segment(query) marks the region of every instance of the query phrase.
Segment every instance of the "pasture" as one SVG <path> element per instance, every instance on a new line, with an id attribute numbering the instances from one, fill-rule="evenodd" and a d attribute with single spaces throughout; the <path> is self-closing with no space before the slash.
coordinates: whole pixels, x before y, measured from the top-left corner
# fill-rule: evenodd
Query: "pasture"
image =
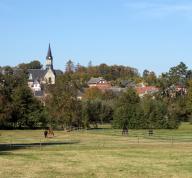
<path id="1" fill-rule="evenodd" d="M 43 138 L 43 130 L 26 130 L 0 131 L 0 178 L 7 178 L 19 177 L 28 178 L 58 178 L 62 177 L 71 178 L 75 177 L 80 178 L 109 178 L 114 177 L 143 178 L 147 177 L 152 178 L 192 178 L 192 125 L 185 123 L 177 130 L 154 130 L 154 135 L 148 136 L 147 130 L 129 130 L 128 136 L 121 136 L 121 130 L 115 130 L 108 127 L 110 126 L 102 126 L 98 129 L 74 131 L 73 132 L 55 131 L 55 138 Z"/>

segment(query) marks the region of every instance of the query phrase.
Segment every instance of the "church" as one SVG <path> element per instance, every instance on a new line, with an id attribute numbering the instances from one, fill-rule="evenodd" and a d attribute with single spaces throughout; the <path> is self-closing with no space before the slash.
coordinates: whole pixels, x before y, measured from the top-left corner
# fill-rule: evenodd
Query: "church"
<path id="1" fill-rule="evenodd" d="M 60 70 L 55 70 L 53 66 L 53 58 L 51 50 L 50 43 L 48 49 L 48 50 L 46 58 L 46 64 L 45 69 L 28 69 L 28 74 L 29 76 L 28 81 L 28 85 L 32 90 L 35 96 L 41 96 L 43 95 L 42 86 L 43 84 L 52 85 L 50 84 L 55 84 L 56 77 L 59 75 L 61 75 L 64 73 Z"/>

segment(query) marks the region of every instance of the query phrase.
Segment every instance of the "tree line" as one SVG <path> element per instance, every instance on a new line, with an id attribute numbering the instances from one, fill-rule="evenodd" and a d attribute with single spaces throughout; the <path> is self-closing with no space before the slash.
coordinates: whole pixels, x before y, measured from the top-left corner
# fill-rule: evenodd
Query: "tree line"
<path id="1" fill-rule="evenodd" d="M 0 128 L 40 128 L 48 126 L 64 129 L 71 130 L 75 128 L 86 128 L 97 127 L 98 124 L 109 123 L 115 128 L 121 128 L 125 127 L 137 129 L 144 128 L 161 128 L 172 129 L 177 128 L 182 121 L 190 121 L 192 112 L 192 81 L 191 79 L 192 73 L 185 64 L 181 62 L 180 64 L 171 68 L 167 73 L 163 73 L 158 78 L 155 73 L 145 70 L 141 77 L 136 70 L 125 66 L 110 66 L 103 64 L 96 66 L 90 65 L 85 67 L 78 64 L 75 68 L 72 61 L 68 61 L 66 65 L 66 69 L 64 74 L 56 78 L 56 85 L 43 86 L 47 94 L 44 103 L 34 97 L 32 91 L 27 87 L 28 74 L 25 66 L 19 65 L 20 70 L 15 73 L 11 67 L 4 67 L 4 74 L 0 73 Z M 117 94 L 111 91 L 107 91 L 103 92 L 96 88 L 85 89 L 82 100 L 77 99 L 78 93 L 86 87 L 86 83 L 92 76 L 97 77 L 102 77 L 111 81 L 113 85 L 120 85 L 123 80 L 135 81 L 135 83 L 144 82 L 149 85 L 153 85 L 159 87 L 160 91 L 154 95 L 147 95 L 142 98 L 139 97 L 134 88 L 128 87 L 125 92 L 121 92 Z M 174 87 L 178 85 L 187 89 L 187 93 L 178 92 Z M 30 64 L 35 64 L 38 69 L 41 64 L 31 62 Z"/>

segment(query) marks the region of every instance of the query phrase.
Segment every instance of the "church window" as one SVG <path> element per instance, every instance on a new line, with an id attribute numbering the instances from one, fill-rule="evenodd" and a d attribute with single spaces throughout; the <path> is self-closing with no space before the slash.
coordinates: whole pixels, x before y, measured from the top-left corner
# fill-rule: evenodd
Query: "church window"
<path id="1" fill-rule="evenodd" d="M 52 82 L 51 77 L 49 77 L 49 84 L 53 83 Z"/>

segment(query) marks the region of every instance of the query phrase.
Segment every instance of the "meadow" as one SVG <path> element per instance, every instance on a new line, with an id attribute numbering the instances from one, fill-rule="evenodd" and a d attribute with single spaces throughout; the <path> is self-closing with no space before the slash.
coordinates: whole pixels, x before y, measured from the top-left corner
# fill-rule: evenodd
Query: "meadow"
<path id="1" fill-rule="evenodd" d="M 71 178 L 93 178 L 97 177 L 102 178 L 120 177 L 137 178 L 158 178 L 162 177 L 169 178 L 192 178 L 192 124 L 186 123 L 176 130 L 155 130 L 153 135 L 149 136 L 147 130 L 129 130 L 128 136 L 121 136 L 121 130 L 112 129 L 108 126 L 101 126 L 97 129 L 73 131 L 74 132 L 55 131 L 55 136 L 52 138 L 43 139 L 43 130 L 4 130 L 0 131 L 0 178 L 7 178 L 19 177 L 26 178 L 58 178 L 62 177 Z"/>

